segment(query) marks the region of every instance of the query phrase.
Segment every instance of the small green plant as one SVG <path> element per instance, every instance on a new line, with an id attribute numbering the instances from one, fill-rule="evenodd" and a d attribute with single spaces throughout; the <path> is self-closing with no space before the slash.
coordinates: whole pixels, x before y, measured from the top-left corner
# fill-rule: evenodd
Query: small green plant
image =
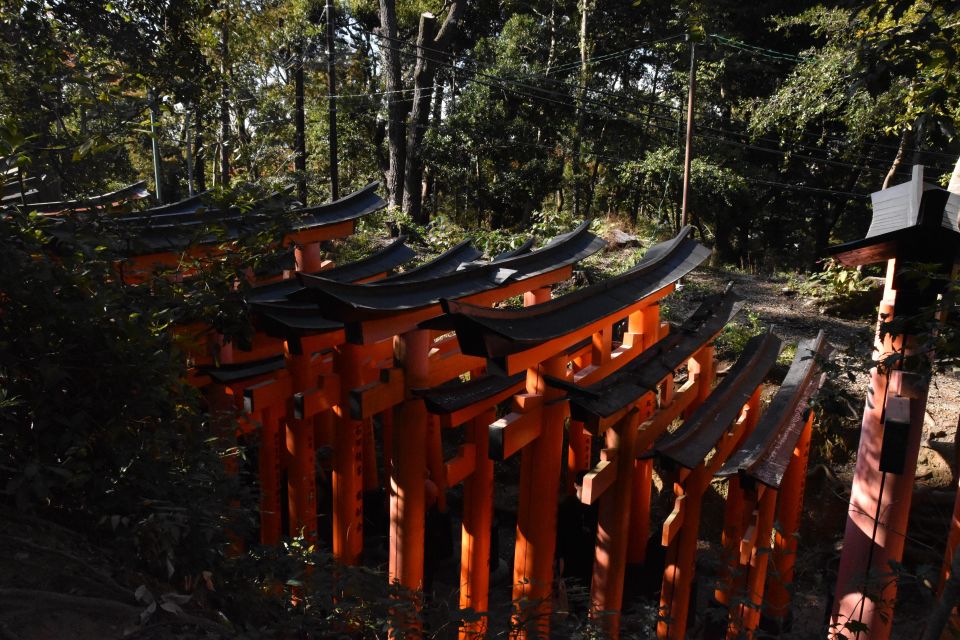
<path id="1" fill-rule="evenodd" d="M 827 259 L 824 263 L 824 267 L 822 271 L 812 274 L 798 287 L 801 293 L 817 298 L 826 302 L 837 303 L 846 301 L 874 288 L 873 283 L 865 276 L 861 270 L 846 267 L 832 259 Z"/>
<path id="2" fill-rule="evenodd" d="M 717 338 L 715 345 L 718 357 L 722 359 L 732 359 L 741 353 L 749 340 L 754 337 L 761 334 L 763 330 L 759 314 L 751 311 L 746 313 L 745 318 L 746 322 L 739 322 L 728 324 Z"/>

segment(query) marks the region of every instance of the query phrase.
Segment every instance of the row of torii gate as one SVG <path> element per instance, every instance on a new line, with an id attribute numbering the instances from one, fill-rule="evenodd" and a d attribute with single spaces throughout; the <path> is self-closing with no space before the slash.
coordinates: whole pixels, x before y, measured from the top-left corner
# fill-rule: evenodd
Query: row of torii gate
<path id="1" fill-rule="evenodd" d="M 385 206 L 372 185 L 337 202 L 296 210 L 298 222 L 282 242 L 295 245 L 296 277 L 258 281 L 245 295 L 258 329 L 252 347 L 241 351 L 204 328 L 207 341 L 195 341 L 193 382 L 205 389 L 212 409 L 241 409 L 239 431 L 259 434 L 260 541 L 269 545 L 296 534 L 315 542 L 318 534 L 317 447 L 332 447 L 332 551 L 338 563 L 359 564 L 364 543 L 363 493 L 384 481 L 389 487 L 389 579 L 416 592 L 424 586 L 425 512 L 433 490 L 442 509 L 448 488 L 463 483 L 459 605 L 481 614 L 461 623 L 460 637 L 483 636 L 487 629 L 495 461 L 521 456 L 512 595 L 516 636 L 546 636 L 556 575 L 557 499 L 567 491 L 600 508 L 590 593 L 593 618 L 612 636 L 618 635 L 627 564 L 644 564 L 646 543 L 653 529 L 650 506 L 654 460 L 673 487 L 674 507 L 657 534 L 666 551 L 656 635 L 680 639 L 686 636 L 696 567 L 702 500 L 717 478 L 727 479 L 722 534 L 723 559 L 712 600 L 727 610 L 727 637 L 753 636 L 762 621 L 774 633 L 789 624 L 791 588 L 813 416 L 807 401 L 820 385 L 819 364 L 829 351 L 822 334 L 801 344 L 780 389 L 763 412 L 759 392 L 782 344 L 771 332 L 752 339 L 737 362 L 717 384 L 713 340 L 741 306 L 731 292 L 709 298 L 678 328 L 660 320 L 660 301 L 710 254 L 685 228 L 673 239 L 651 247 L 635 268 L 552 300 L 550 287 L 571 277 L 574 264 L 604 247 L 585 224 L 533 251 L 531 242 L 486 262 L 468 242 L 419 267 L 393 273 L 415 255 L 402 238 L 357 262 L 335 266 L 322 259 L 321 242 L 351 234 L 359 218 Z M 121 273 L 129 283 L 144 282 L 154 267 L 182 264 L 184 255 L 210 255 L 224 250 L 223 237 L 197 235 L 210 222 L 226 228 L 228 241 L 242 236 L 245 218 L 235 210 L 205 211 L 197 197 L 115 220 L 138 238 Z M 464 442 L 453 457 L 444 460 L 443 431 L 462 429 Z M 874 243 L 864 241 L 840 249 L 849 260 L 878 255 Z M 502 304 L 522 295 L 522 307 Z M 380 425 L 381 442 L 375 442 L 374 419 Z M 890 409 L 891 424 L 905 412 Z"/>

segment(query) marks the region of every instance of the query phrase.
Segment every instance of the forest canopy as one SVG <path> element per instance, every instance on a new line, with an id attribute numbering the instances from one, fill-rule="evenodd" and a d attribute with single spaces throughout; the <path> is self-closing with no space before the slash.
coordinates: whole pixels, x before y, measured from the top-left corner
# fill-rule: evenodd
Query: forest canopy
<path id="1" fill-rule="evenodd" d="M 394 209 L 421 224 L 438 215 L 467 227 L 511 228 L 530 224 L 537 213 L 564 212 L 578 219 L 612 213 L 662 230 L 677 225 L 680 210 L 687 97 L 693 50 L 697 59 L 690 217 L 723 262 L 758 268 L 812 265 L 831 241 L 859 237 L 869 221 L 869 192 L 909 179 L 911 164 L 925 164 L 928 178 L 946 180 L 957 157 L 959 12 L 952 3 L 902 0 L 854 3 L 774 2 L 770 3 L 555 0 L 444 3 L 355 0 L 326 4 L 321 0 L 13 1 L 0 8 L 0 108 L 3 154 L 27 176 L 43 176 L 48 200 L 95 194 L 142 178 L 152 182 L 150 111 L 156 120 L 162 200 L 170 203 L 195 190 L 254 182 L 274 187 L 298 184 L 300 198 L 319 203 L 331 196 L 330 105 L 335 102 L 340 193 L 379 179 Z M 335 71 L 335 93 L 331 94 L 328 69 Z"/>

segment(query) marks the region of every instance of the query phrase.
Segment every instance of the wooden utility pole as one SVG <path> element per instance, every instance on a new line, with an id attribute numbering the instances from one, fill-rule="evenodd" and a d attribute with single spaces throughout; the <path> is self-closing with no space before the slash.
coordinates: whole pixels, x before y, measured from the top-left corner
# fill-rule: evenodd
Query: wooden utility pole
<path id="1" fill-rule="evenodd" d="M 326 0 L 326 21 L 328 96 L 329 130 L 330 180 L 331 188 L 331 200 L 337 200 L 339 196 L 337 139 L 336 77 L 335 66 L 335 24 L 332 0 Z"/>
<path id="2" fill-rule="evenodd" d="M 305 124 L 304 75 L 304 47 L 301 39 L 297 46 L 294 75 L 295 105 L 295 130 L 294 153 L 294 165 L 297 176 L 297 188 L 298 198 L 303 205 L 307 205 L 308 193 L 307 189 L 306 166 Z"/>
<path id="3" fill-rule="evenodd" d="M 691 45 L 691 51 L 688 98 L 685 152 L 681 217 L 681 228 L 688 224 L 688 212 L 690 177 L 690 170 L 692 155 L 694 104 L 696 85 L 696 64 L 695 43 L 688 34 L 687 38 Z"/>

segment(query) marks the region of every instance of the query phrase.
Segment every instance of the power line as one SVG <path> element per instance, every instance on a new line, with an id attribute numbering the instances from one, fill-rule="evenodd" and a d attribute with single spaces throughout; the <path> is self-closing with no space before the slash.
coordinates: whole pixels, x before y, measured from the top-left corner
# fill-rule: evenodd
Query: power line
<path id="1" fill-rule="evenodd" d="M 486 83 L 470 77 L 464 79 L 478 84 L 507 91 L 533 99 L 549 102 L 576 109 L 576 104 L 562 99 L 570 97 L 557 91 L 527 84 L 515 79 L 479 71 L 475 69 L 461 68 L 451 63 L 435 60 L 436 64 L 450 69 L 464 71 L 490 80 L 497 84 Z M 764 152 L 784 155 L 835 166 L 867 170 L 877 173 L 886 173 L 889 169 L 837 160 L 816 158 L 812 156 L 735 141 L 717 136 L 709 136 L 698 132 L 697 136 L 715 139 L 727 145 L 735 145 Z M 656 113 L 640 113 L 590 98 L 583 98 L 584 102 L 607 109 L 640 117 L 666 121 L 672 125 L 675 119 Z M 397 43 L 395 46 L 385 45 L 408 57 L 415 57 L 420 54 L 404 51 L 401 47 L 410 45 L 397 38 L 392 38 L 366 30 L 369 34 L 387 41 Z M 699 128 L 718 133 L 739 136 L 750 137 L 747 133 L 704 126 Z M 679 108 L 657 102 L 634 99 L 641 104 L 679 110 Z M 439 51 L 426 47 L 419 48 L 434 51 L 446 57 L 452 57 L 452 53 Z M 594 91 L 623 100 L 625 96 L 599 91 Z M 501 83 L 509 83 L 528 91 L 521 91 L 505 86 Z M 821 148 L 796 143 L 810 150 L 825 151 Z M 772 139 L 766 138 L 762 140 L 777 143 Z M 623 120 L 634 125 L 639 124 L 629 120 Z M 530 94 L 531 90 L 543 95 Z M 565 85 L 569 90 L 574 88 Z"/>

